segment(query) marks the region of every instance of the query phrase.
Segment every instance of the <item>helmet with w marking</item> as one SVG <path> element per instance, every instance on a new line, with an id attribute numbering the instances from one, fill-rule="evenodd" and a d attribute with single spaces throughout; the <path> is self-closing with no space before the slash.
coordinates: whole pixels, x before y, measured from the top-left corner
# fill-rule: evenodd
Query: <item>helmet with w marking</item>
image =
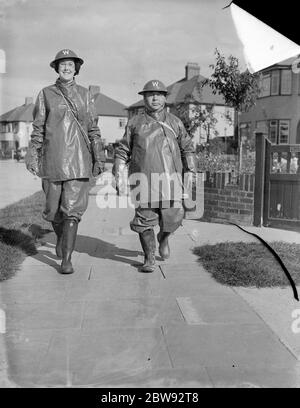
<path id="1" fill-rule="evenodd" d="M 168 91 L 164 84 L 160 81 L 155 79 L 156 80 L 151 80 L 146 83 L 142 91 L 138 92 L 138 94 L 143 95 L 148 92 L 158 92 L 163 93 L 167 95 L 168 93 Z"/>
<path id="2" fill-rule="evenodd" d="M 82 59 L 77 56 L 75 52 L 69 49 L 63 49 L 56 54 L 55 58 L 50 64 L 51 67 L 55 69 L 56 72 L 58 72 L 58 64 L 60 60 L 66 59 L 70 59 L 74 60 L 76 68 L 76 73 L 78 73 L 80 68 L 80 67 L 84 62 Z"/>

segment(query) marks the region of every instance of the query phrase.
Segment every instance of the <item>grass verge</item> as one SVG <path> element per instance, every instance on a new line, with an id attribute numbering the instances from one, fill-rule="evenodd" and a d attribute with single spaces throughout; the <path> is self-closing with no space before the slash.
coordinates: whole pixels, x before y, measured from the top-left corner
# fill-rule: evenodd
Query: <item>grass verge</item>
<path id="1" fill-rule="evenodd" d="M 43 191 L 40 191 L 32 195 L 0 210 L 0 281 L 8 279 L 14 275 L 17 271 L 19 266 L 23 261 L 27 255 L 32 255 L 37 253 L 36 245 L 42 238 L 45 234 L 51 231 L 49 223 L 42 219 L 42 212 L 44 208 L 45 200 Z"/>
<path id="2" fill-rule="evenodd" d="M 194 253 L 198 256 L 199 260 L 207 271 L 212 275 L 215 280 L 222 284 L 231 286 L 254 287 L 286 287 L 290 284 L 283 270 L 277 261 L 267 248 L 261 243 L 228 242 L 212 245 L 205 245 L 194 249 Z M 268 243 L 276 251 L 283 261 L 296 285 L 300 285 L 300 245 L 279 241 Z"/>

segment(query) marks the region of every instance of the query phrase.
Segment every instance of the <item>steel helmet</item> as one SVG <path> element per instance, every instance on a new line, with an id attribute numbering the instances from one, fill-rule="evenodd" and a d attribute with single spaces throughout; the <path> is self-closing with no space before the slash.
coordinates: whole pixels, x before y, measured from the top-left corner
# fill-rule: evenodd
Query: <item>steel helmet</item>
<path id="1" fill-rule="evenodd" d="M 164 93 L 167 95 L 168 93 L 167 89 L 163 83 L 161 81 L 157 80 L 149 80 L 144 86 L 143 90 L 137 93 L 141 95 L 142 95 L 147 92 L 152 92 L 154 91 Z"/>
<path id="2" fill-rule="evenodd" d="M 75 52 L 69 49 L 63 49 L 56 54 L 55 58 L 50 64 L 51 67 L 55 69 L 56 69 L 57 62 L 62 59 L 73 59 L 75 63 L 79 63 L 79 67 L 85 62 L 75 54 Z"/>

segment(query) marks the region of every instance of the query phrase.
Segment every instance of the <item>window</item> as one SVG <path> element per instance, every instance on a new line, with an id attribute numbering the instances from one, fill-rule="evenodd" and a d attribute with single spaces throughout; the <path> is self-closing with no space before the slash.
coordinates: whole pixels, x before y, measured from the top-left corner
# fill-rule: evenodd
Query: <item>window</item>
<path id="1" fill-rule="evenodd" d="M 280 120 L 279 123 L 279 144 L 288 144 L 289 140 L 289 121 L 287 120 Z"/>
<path id="2" fill-rule="evenodd" d="M 12 129 L 13 133 L 18 133 L 19 129 L 19 124 L 18 122 L 14 122 L 13 124 L 12 122 Z"/>
<path id="3" fill-rule="evenodd" d="M 271 81 L 271 95 L 278 95 L 279 93 L 279 89 L 280 75 L 280 71 L 278 70 L 272 72 Z"/>
<path id="4" fill-rule="evenodd" d="M 290 70 L 286 70 L 286 69 L 281 71 L 281 93 L 282 95 L 286 95 L 291 94 L 292 89 L 292 71 Z"/>
<path id="5" fill-rule="evenodd" d="M 278 125 L 277 120 L 272 120 L 270 121 L 269 132 L 269 138 L 272 144 L 277 144 L 278 130 Z"/>
<path id="6" fill-rule="evenodd" d="M 9 142 L 7 141 L 2 141 L 0 142 L 1 144 L 1 150 L 5 151 L 6 150 L 7 150 L 9 146 Z"/>
<path id="7" fill-rule="evenodd" d="M 292 71 L 289 69 L 282 69 L 280 70 L 274 70 L 270 72 L 263 74 L 260 81 L 260 93 L 259 97 L 264 97 L 276 95 L 288 95 L 292 93 Z"/>
<path id="8" fill-rule="evenodd" d="M 267 121 L 260 121 L 256 122 L 256 131 L 260 131 L 266 135 L 269 139 L 272 144 L 287 144 L 289 143 L 290 121 L 288 120 L 271 120 Z"/>
<path id="9" fill-rule="evenodd" d="M 119 128 L 123 129 L 124 127 L 125 129 L 126 123 L 126 118 L 119 118 Z"/>
<path id="10" fill-rule="evenodd" d="M 261 88 L 260 97 L 262 97 L 269 96 L 270 94 L 271 79 L 271 75 L 269 74 L 264 74 L 261 81 Z"/>

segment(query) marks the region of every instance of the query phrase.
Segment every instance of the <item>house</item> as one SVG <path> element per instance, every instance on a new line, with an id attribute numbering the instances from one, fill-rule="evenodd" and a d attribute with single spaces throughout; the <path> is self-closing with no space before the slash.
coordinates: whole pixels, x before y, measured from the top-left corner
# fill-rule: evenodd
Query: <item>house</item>
<path id="1" fill-rule="evenodd" d="M 225 105 L 224 98 L 218 94 L 213 94 L 211 87 L 202 83 L 207 79 L 200 74 L 200 66 L 196 63 L 188 63 L 185 67 L 185 77 L 167 87 L 169 93 L 166 100 L 167 110 L 178 115 L 176 107 L 182 104 L 187 104 L 191 109 L 194 104 L 201 105 L 201 111 L 207 111 L 211 110 L 216 122 L 215 126 L 202 126 L 197 129 L 194 136 L 194 144 L 203 144 L 212 138 L 219 137 L 225 140 L 233 139 L 234 133 L 234 109 Z M 128 107 L 128 114 L 129 118 L 144 109 L 144 104 L 143 99 Z M 189 100 L 194 102 L 189 102 Z"/>
<path id="2" fill-rule="evenodd" d="M 292 144 L 300 144 L 300 74 L 293 71 L 292 66 L 295 61 L 296 57 L 294 57 L 273 65 L 265 69 L 260 71 L 260 86 L 261 90 L 255 106 L 249 112 L 241 113 L 239 120 L 240 136 L 243 143 L 247 143 L 253 147 L 255 142 L 254 131 L 262 131 L 273 144 L 281 145 Z"/>
<path id="3" fill-rule="evenodd" d="M 26 96 L 24 104 L 7 112 L 0 116 L 0 149 L 2 156 L 11 157 L 12 150 L 22 149 L 27 147 L 30 135 L 32 131 L 32 123 L 33 119 L 32 114 L 34 106 L 33 102 L 33 98 Z"/>
<path id="4" fill-rule="evenodd" d="M 124 131 L 127 123 L 128 115 L 126 108 L 126 106 L 115 100 L 101 93 L 100 92 L 100 86 L 90 86 L 89 88 L 94 97 L 95 105 L 96 112 L 98 117 L 98 124 L 101 131 L 102 138 L 104 139 L 106 145 L 112 144 L 123 137 Z"/>
<path id="5" fill-rule="evenodd" d="M 32 130 L 34 102 L 33 104 L 33 98 L 27 97 L 24 104 L 0 116 L 0 150 L 5 157 L 12 157 L 12 151 L 18 149 L 27 148 Z M 96 112 L 98 119 L 98 123 L 101 131 L 102 137 L 106 145 L 112 144 L 123 136 L 124 131 L 127 121 L 127 116 L 126 106 L 116 101 L 101 93 L 99 86 L 90 86 L 89 88 L 94 97 Z"/>

